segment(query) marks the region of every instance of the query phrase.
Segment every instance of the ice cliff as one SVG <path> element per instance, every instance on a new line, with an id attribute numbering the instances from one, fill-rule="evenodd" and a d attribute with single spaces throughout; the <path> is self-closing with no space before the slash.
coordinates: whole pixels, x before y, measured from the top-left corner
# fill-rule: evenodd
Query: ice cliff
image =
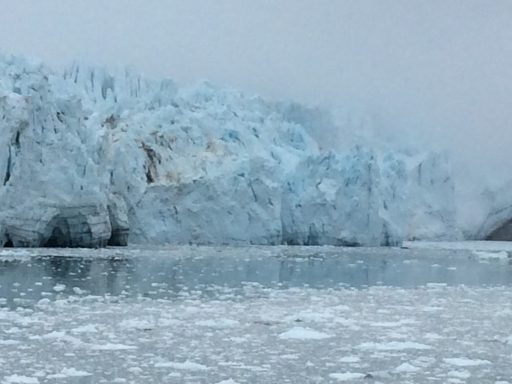
<path id="1" fill-rule="evenodd" d="M 256 244 L 305 244 L 380 245 L 395 244 L 404 239 L 454 239 L 460 235 L 455 222 L 454 186 L 448 161 L 443 154 L 381 151 L 359 146 L 345 153 L 323 152 L 309 133 L 318 124 L 327 124 L 322 114 L 296 104 L 272 103 L 234 91 L 203 84 L 194 88 L 179 89 L 172 81 L 152 81 L 127 71 L 112 75 L 103 70 L 76 65 L 59 74 L 42 65 L 11 57 L 0 58 L 0 246 L 78 246 L 93 247 L 131 243 Z"/>

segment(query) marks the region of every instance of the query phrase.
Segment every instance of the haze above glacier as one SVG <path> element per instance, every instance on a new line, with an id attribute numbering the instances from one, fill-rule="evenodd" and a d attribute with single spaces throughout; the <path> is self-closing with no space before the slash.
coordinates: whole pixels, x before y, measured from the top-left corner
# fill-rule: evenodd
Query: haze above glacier
<path id="1" fill-rule="evenodd" d="M 327 106 L 337 114 L 339 127 L 334 131 L 323 132 L 330 144 L 341 147 L 358 135 L 374 136 L 363 131 L 368 130 L 403 140 L 404 132 L 412 141 L 422 136 L 438 145 L 447 146 L 457 160 L 457 165 L 486 173 L 492 168 L 495 181 L 512 141 L 510 122 L 512 104 L 512 4 L 506 0 L 486 1 L 415 1 L 399 0 L 383 2 L 322 0 L 313 2 L 290 0 L 268 1 L 231 0 L 155 1 L 112 0 L 107 3 L 99 0 L 36 2 L 23 0 L 4 4 L 0 19 L 0 48 L 6 52 L 38 57 L 54 66 L 64 66 L 77 59 L 112 67 L 130 65 L 138 71 L 154 77 L 168 76 L 184 84 L 204 79 L 269 98 L 288 99 Z"/>

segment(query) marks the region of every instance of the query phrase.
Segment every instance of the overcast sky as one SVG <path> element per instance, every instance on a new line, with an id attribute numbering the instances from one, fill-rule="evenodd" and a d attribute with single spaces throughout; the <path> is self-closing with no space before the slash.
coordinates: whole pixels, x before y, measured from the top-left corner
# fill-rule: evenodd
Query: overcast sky
<path id="1" fill-rule="evenodd" d="M 76 59 L 107 66 L 131 66 L 149 76 L 166 76 L 185 84 L 204 79 L 268 97 L 282 99 L 292 98 L 304 102 L 329 106 L 336 111 L 364 111 L 374 116 L 374 127 L 386 132 L 425 133 L 476 163 L 497 164 L 508 157 L 512 142 L 512 0 L 139 0 L 0 0 L 0 51 L 40 58 L 57 68 Z"/>

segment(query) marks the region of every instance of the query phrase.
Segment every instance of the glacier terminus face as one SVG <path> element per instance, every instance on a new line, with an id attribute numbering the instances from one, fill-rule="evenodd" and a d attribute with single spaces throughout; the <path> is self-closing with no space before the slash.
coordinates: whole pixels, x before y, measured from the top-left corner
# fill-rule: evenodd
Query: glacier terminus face
<path id="1" fill-rule="evenodd" d="M 385 151 L 359 145 L 344 153 L 322 150 L 311 135 L 311 129 L 325 122 L 322 115 L 296 104 L 273 103 L 232 90 L 217 88 L 207 83 L 191 88 L 179 88 L 171 80 L 154 81 L 126 71 L 113 75 L 101 69 L 75 65 L 60 74 L 40 64 L 13 57 L 1 57 L 0 67 L 0 246 L 98 247 L 131 243 L 171 244 L 204 244 L 393 245 L 405 240 L 447 240 L 460 238 L 454 201 L 454 184 L 448 159 L 444 154 L 431 152 L 410 154 L 406 151 Z"/>

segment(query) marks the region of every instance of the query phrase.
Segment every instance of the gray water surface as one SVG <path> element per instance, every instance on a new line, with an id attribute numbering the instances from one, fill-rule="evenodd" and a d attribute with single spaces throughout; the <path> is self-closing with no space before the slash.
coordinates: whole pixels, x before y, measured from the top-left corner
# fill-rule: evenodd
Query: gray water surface
<path id="1" fill-rule="evenodd" d="M 385 286 L 411 288 L 432 284 L 479 286 L 512 286 L 512 263 L 509 259 L 493 260 L 481 259 L 471 251 L 415 250 L 387 248 L 274 247 L 224 248 L 178 247 L 174 248 L 87 250 L 22 250 L 23 257 L 13 257 L 3 256 L 0 260 L 0 305 L 29 305 L 44 297 L 53 298 L 79 293 L 100 296 L 145 297 L 157 299 L 172 299 L 184 291 L 199 291 L 206 295 L 214 295 L 219 289 L 228 288 L 236 293 L 247 284 L 257 284 L 263 287 L 282 289 L 297 287 L 322 288 L 362 288 L 374 286 Z"/>

